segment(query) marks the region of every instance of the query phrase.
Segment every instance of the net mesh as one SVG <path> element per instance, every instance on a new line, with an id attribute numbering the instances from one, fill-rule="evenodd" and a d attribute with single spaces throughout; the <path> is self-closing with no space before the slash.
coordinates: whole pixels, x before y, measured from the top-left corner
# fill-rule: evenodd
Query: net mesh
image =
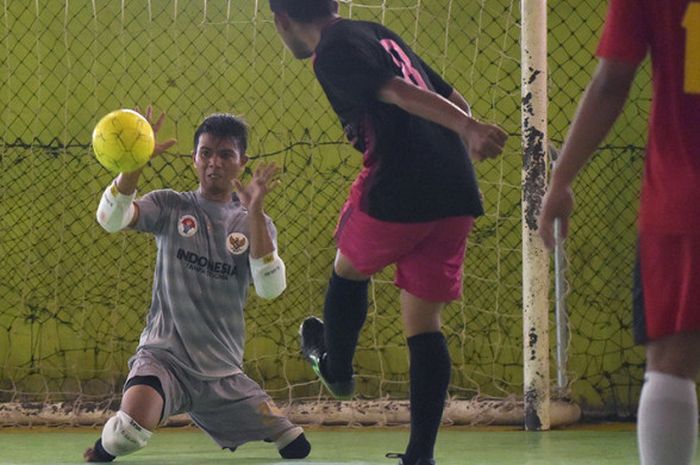
<path id="1" fill-rule="evenodd" d="M 307 62 L 295 61 L 278 38 L 265 0 L 170 2 L 65 1 L 47 2 L 6 2 L 0 14 L 0 116 L 4 130 L 0 140 L 0 251 L 3 258 L 3 278 L 0 282 L 0 402 L 35 402 L 39 406 L 65 401 L 116 403 L 150 303 L 155 246 L 151 237 L 134 233 L 105 234 L 93 217 L 100 194 L 113 177 L 94 160 L 89 144 L 92 127 L 101 116 L 114 109 L 152 103 L 169 116 L 160 136 L 179 139 L 171 152 L 155 160 L 142 177 L 140 193 L 163 187 L 191 191 L 197 182 L 190 160 L 192 132 L 206 114 L 225 110 L 244 116 L 251 125 L 250 155 L 256 160 L 274 160 L 283 167 L 283 184 L 266 202 L 279 230 L 279 249 L 287 265 L 289 287 L 282 298 L 267 303 L 252 296 L 247 306 L 246 372 L 278 400 L 323 399 L 327 396 L 299 355 L 297 326 L 306 315 L 320 314 L 335 249 L 332 236 L 337 214 L 362 160 L 344 141 L 342 132 Z M 453 361 L 450 394 L 454 400 L 481 397 L 511 398 L 522 393 L 522 320 L 521 316 L 519 3 L 513 1 L 419 0 L 353 0 L 340 2 L 342 16 L 382 22 L 394 30 L 469 100 L 477 117 L 501 125 L 511 136 L 502 158 L 477 166 L 486 209 L 470 238 L 462 299 L 447 306 L 442 318 Z M 628 282 L 634 253 L 635 199 L 640 171 L 649 79 L 645 68 L 626 111 L 609 141 L 578 183 L 578 204 L 568 248 L 571 317 L 570 396 L 593 411 L 623 415 L 636 403 L 642 372 L 642 356 L 631 342 Z M 592 55 L 604 13 L 605 1 L 559 1 L 550 11 L 550 136 L 559 143 L 596 61 Z M 408 360 L 398 312 L 398 290 L 392 285 L 393 270 L 389 268 L 372 279 L 369 314 L 355 358 L 359 396 L 374 399 L 406 399 L 408 391 Z"/>

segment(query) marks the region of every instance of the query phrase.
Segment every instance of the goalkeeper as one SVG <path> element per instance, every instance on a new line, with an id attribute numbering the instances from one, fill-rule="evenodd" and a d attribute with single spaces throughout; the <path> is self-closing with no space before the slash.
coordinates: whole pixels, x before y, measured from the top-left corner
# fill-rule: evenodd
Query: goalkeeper
<path id="1" fill-rule="evenodd" d="M 325 298 L 324 321 L 314 317 L 306 318 L 301 327 L 302 351 L 327 388 L 338 398 L 350 398 L 354 392 L 352 360 L 368 308 L 368 278 L 389 265 L 396 264 L 396 283 L 400 290 L 400 305 L 409 352 L 411 431 L 409 443 L 399 462 L 404 465 L 434 465 L 433 452 L 449 381 L 451 364 L 447 343 L 441 331 L 440 313 L 445 304 L 460 297 L 466 243 L 475 218 L 483 213 L 475 172 L 470 161 L 496 157 L 502 152 L 507 136 L 501 128 L 472 119 L 467 101 L 412 51 L 400 37 L 380 24 L 340 18 L 336 0 L 269 0 L 279 36 L 297 59 L 313 58 L 313 69 L 350 142 L 363 156 L 363 168 L 353 184 L 334 233 L 338 250 Z"/>
<path id="2" fill-rule="evenodd" d="M 108 233 L 130 228 L 155 235 L 158 250 L 150 311 L 135 354 L 129 361 L 130 370 L 119 410 L 104 426 L 101 437 L 83 454 L 86 462 L 108 462 L 144 447 L 157 426 L 171 415 L 184 412 L 221 447 L 233 450 L 243 443 L 259 440 L 274 442 L 281 456 L 292 459 L 307 457 L 311 447 L 302 430 L 289 421 L 260 387 L 241 371 L 245 331 L 243 310 L 251 278 L 258 295 L 265 299 L 275 299 L 286 287 L 284 264 L 276 253 L 276 230 L 271 220 L 263 212 L 264 197 L 275 186 L 276 165 L 263 164 L 256 169 L 249 184 L 243 185 L 238 179 L 246 162 L 247 127 L 239 118 L 226 114 L 215 114 L 206 118 L 195 132 L 192 159 L 199 178 L 199 189 L 189 192 L 155 190 L 135 201 L 137 183 L 142 170 L 120 174 L 104 193 L 97 211 L 97 220 Z M 161 154 L 176 142 L 170 140 L 156 144 L 153 156 Z M 153 127 L 156 134 L 166 115 L 162 114 Z M 152 110 L 150 106 L 145 115 L 150 122 Z"/>

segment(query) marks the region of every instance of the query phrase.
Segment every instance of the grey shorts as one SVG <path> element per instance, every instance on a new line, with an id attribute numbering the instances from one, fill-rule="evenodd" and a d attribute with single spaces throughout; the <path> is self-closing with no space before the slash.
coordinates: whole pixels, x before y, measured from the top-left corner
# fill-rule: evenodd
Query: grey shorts
<path id="1" fill-rule="evenodd" d="M 175 364 L 151 351 L 141 349 L 130 361 L 130 371 L 127 380 L 135 376 L 154 376 L 159 379 L 165 395 L 162 420 L 179 413 L 188 413 L 194 423 L 202 429 L 222 448 L 232 448 L 248 442 L 275 438 L 284 432 L 295 427 L 276 406 L 273 401 L 258 384 L 242 373 L 211 381 L 197 379 Z"/>

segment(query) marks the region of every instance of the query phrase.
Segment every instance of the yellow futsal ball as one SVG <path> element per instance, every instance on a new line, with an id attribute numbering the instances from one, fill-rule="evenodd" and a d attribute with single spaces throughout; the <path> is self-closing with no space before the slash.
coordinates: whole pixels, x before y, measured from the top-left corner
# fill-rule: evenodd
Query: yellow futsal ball
<path id="1" fill-rule="evenodd" d="M 133 171 L 145 165 L 153 153 L 155 142 L 153 130 L 149 122 L 141 115 L 133 110 L 125 109 L 120 109 L 106 115 L 98 122 L 93 131 L 92 138 L 92 145 L 97 160 L 105 167 L 114 173 L 127 172 Z"/>

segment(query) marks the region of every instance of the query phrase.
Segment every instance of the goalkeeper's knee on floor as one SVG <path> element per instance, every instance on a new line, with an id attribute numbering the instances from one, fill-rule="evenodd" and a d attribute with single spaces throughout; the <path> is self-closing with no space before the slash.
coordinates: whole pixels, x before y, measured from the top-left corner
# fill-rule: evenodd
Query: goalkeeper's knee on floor
<path id="1" fill-rule="evenodd" d="M 101 439 L 101 446 L 107 453 L 115 457 L 130 454 L 142 448 L 146 445 L 152 434 L 153 433 L 142 427 L 128 415 L 121 410 L 108 420 L 103 429 Z"/>

